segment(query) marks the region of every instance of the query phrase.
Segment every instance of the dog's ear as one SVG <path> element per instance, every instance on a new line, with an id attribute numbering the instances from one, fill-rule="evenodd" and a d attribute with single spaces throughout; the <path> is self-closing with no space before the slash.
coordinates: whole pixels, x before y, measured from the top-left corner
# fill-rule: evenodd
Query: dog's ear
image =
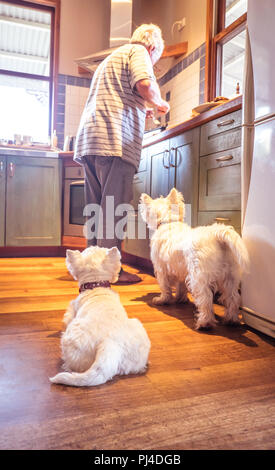
<path id="1" fill-rule="evenodd" d="M 177 204 L 184 201 L 184 199 L 182 193 L 179 192 L 176 188 L 172 188 L 168 196 L 168 198 L 171 204 Z"/>
<path id="2" fill-rule="evenodd" d="M 80 267 L 81 263 L 81 254 L 79 250 L 71 250 L 67 249 L 66 252 L 66 264 L 69 271 L 76 280 L 77 278 L 77 273 Z"/>
<path id="3" fill-rule="evenodd" d="M 121 258 L 121 254 L 117 247 L 112 247 L 112 248 L 108 250 L 108 257 L 115 260 L 120 260 Z"/>
<path id="4" fill-rule="evenodd" d="M 150 210 L 149 208 L 151 204 L 152 200 L 152 198 L 148 195 L 144 193 L 142 194 L 141 194 L 139 206 L 139 211 L 144 222 L 148 223 L 148 219 Z"/>
<path id="5" fill-rule="evenodd" d="M 66 258 L 69 262 L 74 263 L 81 255 L 80 251 L 78 250 L 73 250 L 67 249 L 66 252 Z"/>
<path id="6" fill-rule="evenodd" d="M 148 205 L 152 202 L 152 198 L 148 195 L 144 193 L 142 193 L 140 197 L 140 204 L 144 204 Z"/>

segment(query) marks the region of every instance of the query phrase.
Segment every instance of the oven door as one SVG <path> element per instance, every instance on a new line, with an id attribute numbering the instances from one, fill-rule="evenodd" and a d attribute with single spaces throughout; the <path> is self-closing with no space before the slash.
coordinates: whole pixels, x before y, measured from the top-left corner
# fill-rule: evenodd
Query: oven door
<path id="1" fill-rule="evenodd" d="M 85 217 L 83 216 L 83 212 L 85 204 L 84 193 L 84 180 L 79 179 L 70 180 L 72 179 L 65 179 L 64 196 L 64 222 L 63 231 L 64 235 L 71 236 L 77 236 L 84 237 L 83 231 L 83 227 L 85 223 Z"/>

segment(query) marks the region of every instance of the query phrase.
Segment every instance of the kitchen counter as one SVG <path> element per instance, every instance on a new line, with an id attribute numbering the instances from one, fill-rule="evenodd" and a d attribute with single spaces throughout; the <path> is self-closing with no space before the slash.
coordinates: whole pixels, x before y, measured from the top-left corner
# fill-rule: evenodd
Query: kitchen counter
<path id="1" fill-rule="evenodd" d="M 58 158 L 60 152 L 56 151 L 51 151 L 41 150 L 29 148 L 25 148 L 5 147 L 1 147 L 0 145 L 0 154 L 4 156 L 6 155 L 11 156 L 33 157 L 37 157 Z"/>
<path id="2" fill-rule="evenodd" d="M 224 104 L 220 105 L 187 120 L 173 127 L 167 129 L 155 135 L 147 137 L 145 136 L 143 140 L 143 149 L 151 145 L 181 134 L 187 131 L 202 125 L 210 121 L 223 116 L 231 112 L 238 111 L 242 106 L 242 95 L 241 95 L 231 100 L 230 100 Z M 65 152 L 59 152 L 59 157 L 63 159 L 65 162 L 71 160 L 73 156 L 74 152 L 73 151 Z M 75 161 L 74 165 L 78 165 Z"/>
<path id="3" fill-rule="evenodd" d="M 241 95 L 221 105 L 214 107 L 207 111 L 189 119 L 177 125 L 167 129 L 153 136 L 147 137 L 149 138 L 144 137 L 143 142 L 143 149 L 151 145 L 181 134 L 187 131 L 202 125 L 210 121 L 223 116 L 231 112 L 241 109 L 242 105 L 242 97 Z"/>

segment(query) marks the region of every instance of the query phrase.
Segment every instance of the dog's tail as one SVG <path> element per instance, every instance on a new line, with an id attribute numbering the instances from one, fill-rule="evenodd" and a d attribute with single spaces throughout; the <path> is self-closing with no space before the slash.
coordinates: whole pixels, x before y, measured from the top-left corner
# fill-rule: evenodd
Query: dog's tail
<path id="1" fill-rule="evenodd" d="M 216 224 L 216 238 L 220 241 L 226 244 L 232 253 L 242 271 L 247 271 L 249 264 L 249 256 L 245 245 L 242 239 L 239 234 L 235 231 L 233 227 L 220 224 Z"/>
<path id="2" fill-rule="evenodd" d="M 49 379 L 53 383 L 63 384 L 73 386 L 94 386 L 102 384 L 113 378 L 119 371 L 119 365 L 122 353 L 117 343 L 109 339 L 98 345 L 94 362 L 87 371 L 81 373 L 75 372 L 68 372 L 60 373 Z"/>

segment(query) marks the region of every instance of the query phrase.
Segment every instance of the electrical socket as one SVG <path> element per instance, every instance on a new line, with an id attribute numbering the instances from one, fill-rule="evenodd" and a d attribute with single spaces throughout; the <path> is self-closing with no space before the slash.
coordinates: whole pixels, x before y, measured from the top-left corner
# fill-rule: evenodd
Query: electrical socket
<path id="1" fill-rule="evenodd" d="M 182 19 L 178 24 L 178 30 L 179 32 L 183 30 L 182 29 L 186 26 L 186 19 L 184 16 Z"/>

